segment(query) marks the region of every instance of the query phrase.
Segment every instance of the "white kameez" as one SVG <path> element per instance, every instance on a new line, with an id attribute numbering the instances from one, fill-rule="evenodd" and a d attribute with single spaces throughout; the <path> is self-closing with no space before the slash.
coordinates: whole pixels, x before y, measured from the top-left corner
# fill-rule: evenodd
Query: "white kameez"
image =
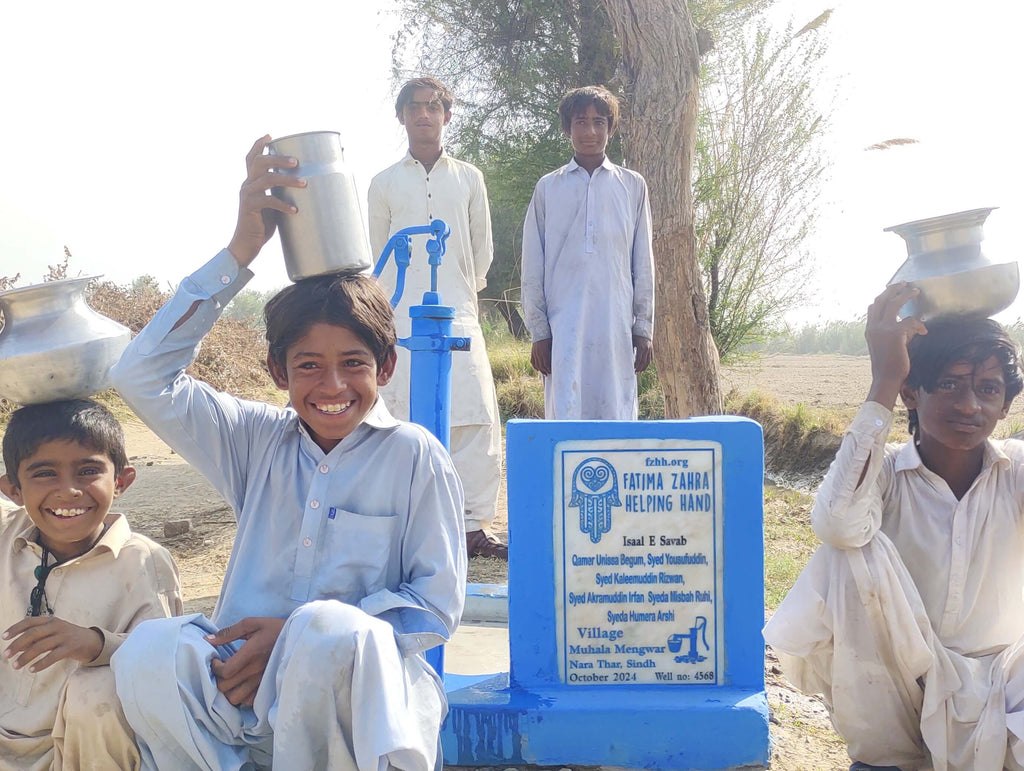
<path id="1" fill-rule="evenodd" d="M 646 184 L 642 176 L 605 160 L 591 175 L 574 161 L 538 180 L 524 223 L 522 265 L 522 299 L 525 321 L 534 341 L 552 339 L 551 375 L 545 377 L 545 415 L 546 419 L 635 420 L 638 414 L 637 383 L 634 368 L 633 335 L 653 340 L 654 276 L 650 214 Z"/>
<path id="2" fill-rule="evenodd" d="M 764 639 L 777 651 L 786 676 L 803 691 L 823 694 L 837 730 L 847 743 L 851 757 L 866 763 L 912 769 L 999 771 L 1024 768 L 1024 594 L 1024 443 L 1013 440 L 987 442 L 982 471 L 959 502 L 942 479 L 923 465 L 914 445 L 884 446 L 893 415 L 879 404 L 867 402 L 855 418 L 817 496 L 811 521 L 823 542 L 767 626 Z"/>
<path id="3" fill-rule="evenodd" d="M 457 625 L 464 604 L 466 564 L 461 487 L 446 451 L 424 428 L 395 421 L 379 398 L 360 424 L 327 454 L 314 442 L 293 409 L 237 399 L 183 373 L 220 312 L 251 276 L 225 249 L 204 267 L 182 281 L 174 296 L 132 342 L 110 374 L 115 385 L 138 416 L 214 485 L 236 512 L 238 529 L 212 624 L 198 616 L 141 626 L 120 648 L 112 663 L 126 717 L 136 733 L 145 769 L 232 771 L 272 750 L 276 768 L 374 771 L 388 764 L 409 771 L 433 768 L 440 724 L 447 706 L 442 686 L 424 660 L 423 651 L 447 641 Z M 202 633 L 260 615 L 287 619 L 262 679 L 253 709 L 235 709 L 218 691 L 208 663 L 216 651 L 202 639 Z M 193 307 L 195 312 L 179 326 L 174 325 Z"/>
<path id="4" fill-rule="evenodd" d="M 483 176 L 475 166 L 442 153 L 429 172 L 410 154 L 374 177 L 367 192 L 370 242 L 375 261 L 392 235 L 402 228 L 429 224 L 433 219 L 443 219 L 451 230 L 436 283 L 443 303 L 455 307 L 452 334 L 471 338 L 470 351 L 452 353 L 451 454 L 466 491 L 465 523 L 468 532 L 486 527 L 494 517 L 501 470 L 501 437 L 500 416 L 493 377 L 479 320 L 477 295 L 486 285 L 486 275 L 493 257 L 489 207 Z M 399 338 L 410 335 L 409 306 L 421 304 L 425 292 L 430 290 L 430 270 L 424 245 L 428 236 L 414 236 L 411 265 L 407 271 L 403 296 L 394 313 Z M 393 416 L 409 420 L 410 359 L 408 349 L 398 346 L 398 362 L 391 382 L 379 390 Z M 396 270 L 393 259 L 379 278 L 389 298 L 395 290 Z"/>

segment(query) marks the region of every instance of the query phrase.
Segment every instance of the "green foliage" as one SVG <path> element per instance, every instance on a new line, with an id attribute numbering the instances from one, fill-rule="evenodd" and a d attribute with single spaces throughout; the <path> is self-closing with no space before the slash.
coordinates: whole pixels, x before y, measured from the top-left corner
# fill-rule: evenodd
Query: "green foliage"
<path id="1" fill-rule="evenodd" d="M 617 48 L 600 0 L 522 0 L 512 3 L 496 0 L 400 0 L 399 7 L 406 24 L 395 36 L 393 52 L 395 84 L 423 72 L 436 75 L 454 91 L 456 99 L 445 142 L 454 154 L 479 166 L 486 178 L 491 208 L 494 256 L 483 297 L 518 299 L 520 246 L 523 219 L 537 179 L 567 162 L 572 150 L 561 131 L 556 108 L 564 92 L 577 86 L 612 82 L 618 61 Z M 609 148 L 609 157 L 621 162 L 621 149 L 617 136 Z"/>
<path id="2" fill-rule="evenodd" d="M 267 302 L 281 290 L 277 289 L 260 292 L 255 290 L 245 289 L 237 294 L 226 307 L 223 313 L 223 317 L 235 319 L 253 328 L 261 331 L 265 329 L 263 310 Z"/>
<path id="3" fill-rule="evenodd" d="M 724 41 L 705 59 L 701 113 L 699 117 L 694 190 L 697 245 L 712 334 L 724 362 L 745 346 L 770 338 L 783 314 L 802 300 L 810 259 L 802 244 L 817 218 L 816 201 L 827 164 L 819 146 L 827 123 L 814 103 L 812 87 L 826 44 L 808 25 L 801 33 L 774 32 L 762 21 L 751 29 Z"/>
<path id="4" fill-rule="evenodd" d="M 802 35 L 776 39 L 761 24 L 751 33 L 751 23 L 775 0 L 693 0 L 687 5 L 695 26 L 708 32 L 716 47 L 705 60 L 701 87 L 704 101 L 696 158 L 696 224 L 706 293 L 711 299 L 712 332 L 723 358 L 772 332 L 779 316 L 798 300 L 801 282 L 791 274 L 807 262 L 797 246 L 812 222 L 817 139 L 825 124 L 811 115 L 810 79 L 823 47 L 809 24 Z M 618 83 L 619 51 L 601 0 L 399 0 L 399 10 L 406 23 L 393 40 L 393 73 L 396 84 L 415 74 L 430 73 L 444 80 L 457 95 L 446 143 L 455 154 L 478 165 L 486 177 L 491 204 L 494 258 L 483 297 L 518 300 L 522 223 L 536 180 L 568 161 L 572 151 L 558 124 L 557 105 L 565 91 L 581 85 L 603 84 L 627 97 L 630 84 Z M 607 153 L 614 162 L 622 161 L 622 146 L 616 134 Z M 623 100 L 623 131 L 628 133 L 629 101 Z"/>
<path id="5" fill-rule="evenodd" d="M 746 347 L 744 352 L 760 354 L 838 354 L 859 356 L 868 354 L 865 336 L 865 321 L 830 321 L 820 325 L 805 325 L 797 329 L 784 328 L 769 339 Z"/>

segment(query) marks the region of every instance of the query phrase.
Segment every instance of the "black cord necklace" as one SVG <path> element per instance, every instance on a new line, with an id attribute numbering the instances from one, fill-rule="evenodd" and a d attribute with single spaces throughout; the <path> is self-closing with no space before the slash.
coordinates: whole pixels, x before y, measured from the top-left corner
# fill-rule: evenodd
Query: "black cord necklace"
<path id="1" fill-rule="evenodd" d="M 44 605 L 46 614 L 53 616 L 54 612 L 47 599 L 45 589 L 46 581 L 52 570 L 70 560 L 59 560 L 50 565 L 49 560 L 51 553 L 49 549 L 41 543 L 41 536 L 37 535 L 36 542 L 42 549 L 41 564 L 34 569 L 34 576 L 37 582 L 30 595 L 30 605 L 26 615 L 37 617 L 43 615 Z M 96 538 L 82 554 L 88 553 L 96 545 L 106 532 L 109 525 L 105 524 Z"/>
<path id="2" fill-rule="evenodd" d="M 28 610 L 28 615 L 35 617 L 42 615 L 42 608 L 44 603 L 48 615 L 53 615 L 53 611 L 48 602 L 45 591 L 45 583 L 50 573 L 58 563 L 48 564 L 50 553 L 49 549 L 43 545 L 42 550 L 41 564 L 34 569 L 34 576 L 38 583 L 32 590 L 30 596 L 30 606 Z"/>

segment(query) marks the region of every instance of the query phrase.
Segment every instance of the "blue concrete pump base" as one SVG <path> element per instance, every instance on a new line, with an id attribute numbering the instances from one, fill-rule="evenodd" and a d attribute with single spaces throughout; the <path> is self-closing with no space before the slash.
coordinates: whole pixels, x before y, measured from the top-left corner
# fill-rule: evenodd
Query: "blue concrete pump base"
<path id="1" fill-rule="evenodd" d="M 675 689 L 617 688 L 614 699 L 595 698 L 594 689 L 583 687 L 528 691 L 509 687 L 509 674 L 503 674 L 448 694 L 450 711 L 441 729 L 445 765 L 473 765 L 608 766 L 632 769 L 703 770 L 767 767 L 769 756 L 768 708 L 764 692 L 723 687 Z"/>

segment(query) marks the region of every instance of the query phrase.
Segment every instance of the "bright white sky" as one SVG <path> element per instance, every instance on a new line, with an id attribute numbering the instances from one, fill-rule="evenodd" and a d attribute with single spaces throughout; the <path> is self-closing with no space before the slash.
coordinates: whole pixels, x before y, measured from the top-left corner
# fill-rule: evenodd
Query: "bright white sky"
<path id="1" fill-rule="evenodd" d="M 391 32 L 397 23 L 389 1 L 343 2 L 332 0 L 178 2 L 171 4 L 55 1 L 34 3 L 23 1 L 5 7 L 0 69 L 4 74 L 0 139 L 6 152 L 4 184 L 0 190 L 0 275 L 22 272 L 23 283 L 37 282 L 68 244 L 74 255 L 72 270 L 125 283 L 147 272 L 166 284 L 175 283 L 227 243 L 232 231 L 246 152 L 256 137 L 322 129 L 340 130 L 348 161 L 364 194 L 370 177 L 404 153 L 404 133 L 394 117 L 390 76 Z M 999 0 L 780 0 L 774 18 L 792 17 L 797 28 L 832 6 L 827 64 L 837 94 L 828 151 L 835 162 L 821 201 L 822 219 L 812 244 L 816 266 L 812 303 L 789 317 L 794 323 L 856 318 L 906 257 L 902 239 L 881 229 L 904 221 L 983 206 L 999 206 L 986 227 L 986 254 L 999 263 L 1020 256 L 1012 225 L 1024 212 L 1023 167 L 1017 99 L 1024 4 Z M 254 264 L 256 289 L 276 288 L 287 282 L 276 238 Z M 912 137 L 921 144 L 884 151 L 864 151 L 865 146 L 896 137 Z M 1009 322 L 1024 315 L 1024 297 L 1000 317 Z"/>

